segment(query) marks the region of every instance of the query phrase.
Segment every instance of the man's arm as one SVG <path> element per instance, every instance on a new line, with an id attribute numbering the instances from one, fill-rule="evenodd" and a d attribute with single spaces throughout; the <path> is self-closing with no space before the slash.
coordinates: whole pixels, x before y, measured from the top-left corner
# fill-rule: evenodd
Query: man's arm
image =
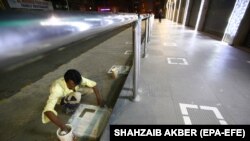
<path id="1" fill-rule="evenodd" d="M 68 131 L 68 130 L 66 126 L 54 113 L 50 111 L 47 111 L 43 113 L 51 120 L 49 121 L 51 121 L 60 128 L 62 128 L 60 129 L 64 131 Z"/>
<path id="2" fill-rule="evenodd" d="M 103 101 L 99 92 L 99 89 L 97 88 L 97 84 L 96 86 L 92 87 L 94 92 L 96 96 L 98 105 L 100 105 L 102 108 L 104 105 Z"/>

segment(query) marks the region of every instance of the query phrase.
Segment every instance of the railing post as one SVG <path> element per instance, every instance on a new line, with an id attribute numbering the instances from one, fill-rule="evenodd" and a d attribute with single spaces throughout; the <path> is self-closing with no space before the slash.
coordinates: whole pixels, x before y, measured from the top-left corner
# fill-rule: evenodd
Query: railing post
<path id="1" fill-rule="evenodd" d="M 143 57 L 144 59 L 147 55 L 147 47 L 149 32 L 149 17 L 147 17 L 146 22 L 146 27 L 145 25 L 146 30 L 146 34 L 144 42 L 144 51 L 143 54 L 144 52 Z"/>
<path id="2" fill-rule="evenodd" d="M 133 99 L 136 99 L 138 90 L 138 84 L 140 73 L 140 58 L 141 52 L 140 54 L 141 40 L 141 29 L 140 31 L 141 25 L 141 19 L 139 18 L 135 23 L 134 21 L 133 30 L 133 36 L 134 52 L 134 67 L 133 84 Z"/>
<path id="3" fill-rule="evenodd" d="M 150 42 L 150 38 L 152 33 L 153 21 L 154 23 L 153 19 L 154 21 L 154 15 L 150 14 L 149 21 L 149 31 L 148 38 L 148 42 Z"/>

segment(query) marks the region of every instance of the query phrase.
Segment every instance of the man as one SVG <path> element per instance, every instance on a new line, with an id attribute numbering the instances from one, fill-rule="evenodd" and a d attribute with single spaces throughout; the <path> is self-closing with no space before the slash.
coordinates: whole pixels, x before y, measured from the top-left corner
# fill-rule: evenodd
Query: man
<path id="1" fill-rule="evenodd" d="M 163 9 L 160 9 L 158 14 L 159 18 L 159 22 L 161 23 L 162 15 L 163 15 L 162 10 Z"/>
<path id="2" fill-rule="evenodd" d="M 57 113 L 54 109 L 56 104 L 62 104 L 65 111 L 69 110 L 72 114 L 72 110 L 74 112 L 79 104 L 81 96 L 81 93 L 79 96 L 79 91 L 83 91 L 83 93 L 87 94 L 92 93 L 94 92 L 96 96 L 98 105 L 103 106 L 103 103 L 97 87 L 96 82 L 93 81 L 83 77 L 81 75 L 77 70 L 71 69 L 64 74 L 64 79 L 63 77 L 58 79 L 53 82 L 50 88 L 50 95 L 44 108 L 42 115 L 42 121 L 44 124 L 49 122 L 50 121 L 51 121 L 60 128 L 61 128 L 62 131 L 66 131 L 67 132 L 68 130 L 65 124 L 57 117 Z"/>

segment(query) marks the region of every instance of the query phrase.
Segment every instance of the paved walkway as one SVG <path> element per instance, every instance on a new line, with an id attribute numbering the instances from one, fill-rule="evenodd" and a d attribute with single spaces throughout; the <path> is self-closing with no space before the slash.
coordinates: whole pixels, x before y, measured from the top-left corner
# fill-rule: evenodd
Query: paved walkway
<path id="1" fill-rule="evenodd" d="M 192 29 L 188 29 L 166 20 L 159 24 L 156 19 L 153 27 L 152 36 L 148 48 L 148 56 L 141 60 L 141 72 L 139 88 L 138 101 L 132 101 L 129 99 L 132 94 L 132 72 L 128 77 L 120 96 L 117 101 L 110 119 L 109 124 L 181 124 L 179 125 L 189 124 L 250 124 L 250 84 L 250 55 L 249 53 L 227 45 L 213 38 L 202 33 L 196 32 Z M 103 141 L 109 141 L 109 127 L 108 125 L 101 139 Z"/>

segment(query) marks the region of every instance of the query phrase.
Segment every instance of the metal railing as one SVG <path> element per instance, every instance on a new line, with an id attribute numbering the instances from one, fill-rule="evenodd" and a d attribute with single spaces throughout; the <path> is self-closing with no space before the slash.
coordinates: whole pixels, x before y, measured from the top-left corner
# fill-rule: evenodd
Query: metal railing
<path id="1" fill-rule="evenodd" d="M 62 46 L 84 38 L 91 37 L 105 31 L 109 30 L 129 24 L 133 25 L 134 59 L 134 77 L 133 81 L 134 91 L 133 98 L 136 98 L 140 73 L 141 44 L 141 21 L 146 19 L 146 35 L 144 45 L 144 57 L 146 54 L 147 43 L 151 34 L 151 32 L 154 16 L 147 14 L 138 16 L 137 14 L 119 13 L 120 14 L 104 13 L 91 13 L 69 12 L 62 12 L 36 11 L 30 12 L 18 11 L 2 11 L 0 15 L 0 70 L 3 70 L 7 67 L 24 62 L 41 54 L 62 47 Z"/>

